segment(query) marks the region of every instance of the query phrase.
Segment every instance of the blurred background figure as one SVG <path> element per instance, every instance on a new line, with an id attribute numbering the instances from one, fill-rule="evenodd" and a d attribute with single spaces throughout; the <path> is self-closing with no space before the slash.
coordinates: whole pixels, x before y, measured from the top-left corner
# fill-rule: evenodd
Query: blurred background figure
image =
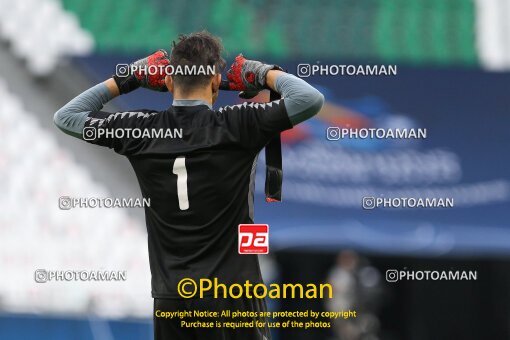
<path id="1" fill-rule="evenodd" d="M 378 335 L 380 328 L 380 322 L 377 315 L 382 296 L 382 286 L 381 275 L 377 269 L 369 265 L 368 260 L 364 257 L 351 250 L 344 250 L 338 254 L 335 265 L 330 272 L 327 281 L 333 285 L 334 291 L 334 298 L 326 301 L 326 309 L 333 312 L 337 311 L 356 312 L 356 317 L 341 318 L 334 320 L 334 326 L 335 332 L 339 340 L 372 340 L 381 339 Z"/>

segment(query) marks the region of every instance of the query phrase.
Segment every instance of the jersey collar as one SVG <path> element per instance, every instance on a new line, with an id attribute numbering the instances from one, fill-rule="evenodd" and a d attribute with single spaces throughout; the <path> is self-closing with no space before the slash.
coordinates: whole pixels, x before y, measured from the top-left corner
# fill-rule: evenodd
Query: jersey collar
<path id="1" fill-rule="evenodd" d="M 209 107 L 212 111 L 212 105 L 203 100 L 185 99 L 174 99 L 172 105 L 175 106 L 192 106 L 205 105 Z"/>

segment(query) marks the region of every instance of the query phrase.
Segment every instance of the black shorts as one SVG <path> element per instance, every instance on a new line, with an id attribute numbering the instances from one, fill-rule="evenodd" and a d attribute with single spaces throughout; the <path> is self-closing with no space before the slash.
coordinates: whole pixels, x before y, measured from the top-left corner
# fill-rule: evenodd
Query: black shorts
<path id="1" fill-rule="evenodd" d="M 234 322 L 240 319 L 224 318 L 204 318 L 193 316 L 193 310 L 202 311 L 219 312 L 218 316 L 223 311 L 242 311 L 265 312 L 267 311 L 265 300 L 261 299 L 216 299 L 212 298 L 192 299 L 164 299 L 154 298 L 154 340 L 214 340 L 218 339 L 225 340 L 270 340 L 271 338 L 266 318 L 255 318 L 265 323 L 265 327 L 236 328 L 224 327 L 199 328 L 193 327 L 181 327 L 181 321 L 193 322 L 195 321 L 206 322 L 217 322 L 229 321 Z M 181 319 L 177 317 L 175 318 L 168 318 L 156 317 L 156 311 L 162 312 L 190 311 L 192 316 Z M 242 318 L 243 322 L 251 319 L 249 318 Z"/>

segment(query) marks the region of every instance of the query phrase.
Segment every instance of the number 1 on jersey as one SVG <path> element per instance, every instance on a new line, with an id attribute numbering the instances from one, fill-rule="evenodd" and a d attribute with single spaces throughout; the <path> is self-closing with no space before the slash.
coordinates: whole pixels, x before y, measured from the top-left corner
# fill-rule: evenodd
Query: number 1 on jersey
<path id="1" fill-rule="evenodd" d="M 177 192 L 180 210 L 186 210 L 189 208 L 189 204 L 187 186 L 187 172 L 185 162 L 185 157 L 179 157 L 175 159 L 173 167 L 173 174 L 177 175 Z"/>

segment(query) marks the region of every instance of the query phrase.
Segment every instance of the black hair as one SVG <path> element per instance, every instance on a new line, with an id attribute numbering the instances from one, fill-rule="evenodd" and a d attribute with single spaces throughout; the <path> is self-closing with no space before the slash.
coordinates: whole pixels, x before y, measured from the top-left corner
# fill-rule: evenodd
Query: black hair
<path id="1" fill-rule="evenodd" d="M 221 73 L 225 66 L 225 60 L 220 56 L 223 50 L 223 46 L 219 38 L 204 30 L 203 31 L 192 33 L 187 35 L 181 34 L 177 42 L 174 41 L 170 59 L 170 64 L 174 69 L 193 66 L 206 68 L 213 66 L 216 74 Z M 179 87 L 181 91 L 185 93 L 195 88 L 207 85 L 214 75 L 212 74 L 184 75 L 174 72 L 173 78 L 175 86 Z"/>

